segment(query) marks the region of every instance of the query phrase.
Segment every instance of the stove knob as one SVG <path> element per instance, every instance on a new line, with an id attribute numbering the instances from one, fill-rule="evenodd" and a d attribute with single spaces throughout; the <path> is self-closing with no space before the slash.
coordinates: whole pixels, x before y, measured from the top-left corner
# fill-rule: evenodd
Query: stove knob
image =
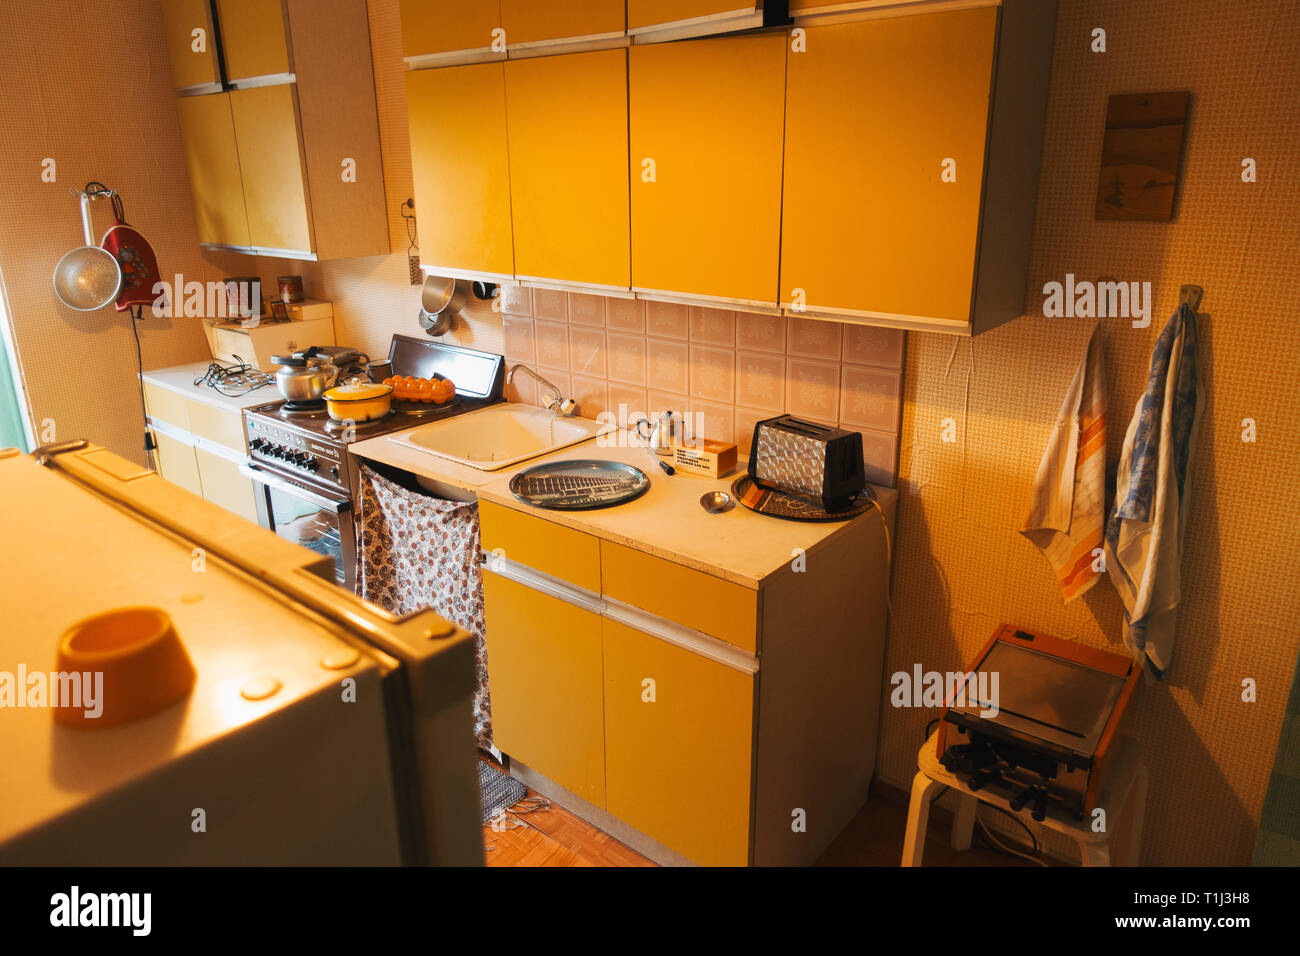
<path id="1" fill-rule="evenodd" d="M 315 458 L 310 456 L 303 456 L 307 459 L 301 464 L 305 469 L 313 472 L 318 470 L 319 465 Z"/>
<path id="2" fill-rule="evenodd" d="M 256 438 L 251 440 L 250 447 L 252 451 L 261 451 L 267 443 L 262 438 Z"/>
<path id="3" fill-rule="evenodd" d="M 330 476 L 335 479 L 339 479 L 339 468 L 336 466 L 331 466 L 330 471 Z"/>

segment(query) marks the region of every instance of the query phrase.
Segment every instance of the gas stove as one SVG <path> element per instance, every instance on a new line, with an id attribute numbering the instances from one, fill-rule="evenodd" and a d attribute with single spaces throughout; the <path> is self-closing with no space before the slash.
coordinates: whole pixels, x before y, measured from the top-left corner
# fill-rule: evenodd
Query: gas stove
<path id="1" fill-rule="evenodd" d="M 390 347 L 393 375 L 430 378 L 435 371 L 449 378 L 456 386 L 457 396 L 445 405 L 393 400 L 388 416 L 367 422 L 337 422 L 329 416 L 323 401 L 302 403 L 279 401 L 248 408 L 244 411 L 246 436 L 251 463 L 274 474 L 315 487 L 350 494 L 345 448 L 347 444 L 471 411 L 502 400 L 505 360 L 498 355 L 396 335 Z"/>

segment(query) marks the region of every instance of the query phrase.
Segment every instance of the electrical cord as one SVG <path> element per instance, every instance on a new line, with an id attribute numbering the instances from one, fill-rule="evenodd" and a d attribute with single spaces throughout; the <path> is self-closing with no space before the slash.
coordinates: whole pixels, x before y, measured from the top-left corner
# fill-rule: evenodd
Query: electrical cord
<path id="1" fill-rule="evenodd" d="M 235 355 L 238 362 L 230 365 L 224 365 L 213 359 L 202 375 L 195 379 L 194 385 L 208 385 L 227 397 L 241 397 L 273 383 L 273 377 Z"/>
<path id="2" fill-rule="evenodd" d="M 144 449 L 146 453 L 146 464 L 151 468 L 155 467 L 153 453 L 156 446 L 152 432 L 148 429 L 148 418 L 143 379 L 143 370 L 142 349 L 138 323 L 143 321 L 143 307 L 139 305 L 133 305 L 129 312 L 137 358 L 137 381 L 139 392 L 144 438 Z"/>
<path id="3" fill-rule="evenodd" d="M 883 510 L 873 494 L 869 497 L 870 503 L 876 510 L 880 516 L 884 533 L 887 563 L 886 568 L 886 587 L 885 594 L 887 607 L 891 620 L 893 616 L 892 601 L 888 582 L 891 578 L 890 571 L 892 564 L 892 543 L 887 519 Z"/>
<path id="4" fill-rule="evenodd" d="M 1039 839 L 1023 820 L 1010 812 L 992 804 L 981 804 L 995 810 L 1003 816 L 1009 817 L 1019 824 L 1024 832 L 1030 839 L 1031 851 L 1027 853 L 1023 853 L 1017 849 L 1012 848 L 998 840 L 979 817 L 979 809 L 976 807 L 975 822 L 984 836 L 993 847 L 1011 855 L 1020 857 L 1024 860 L 1030 860 L 1040 866 L 1047 866 L 1048 862 L 1039 856 L 1041 849 L 1039 845 Z"/>

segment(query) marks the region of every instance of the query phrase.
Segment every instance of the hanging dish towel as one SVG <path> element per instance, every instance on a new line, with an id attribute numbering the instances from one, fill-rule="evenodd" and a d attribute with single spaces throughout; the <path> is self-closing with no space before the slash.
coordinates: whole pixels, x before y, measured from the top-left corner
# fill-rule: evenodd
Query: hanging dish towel
<path id="1" fill-rule="evenodd" d="M 1180 570 L 1187 501 L 1187 477 L 1204 399 L 1199 373 L 1195 313 L 1181 304 L 1161 333 L 1152 354 L 1148 382 L 1129 425 L 1118 467 L 1116 495 L 1106 530 L 1106 569 L 1125 606 L 1125 644 L 1151 678 L 1162 678 L 1171 661 L 1177 606 L 1180 600 Z"/>
<path id="2" fill-rule="evenodd" d="M 477 504 L 443 500 L 402 486 L 361 465 L 361 499 L 359 593 L 365 599 L 397 615 L 430 608 L 471 635 L 476 642 L 476 686 L 473 703 L 474 731 L 479 746 L 493 753 L 487 673 L 480 525 Z"/>
<path id="3" fill-rule="evenodd" d="M 1098 326 L 1092 333 L 1061 408 L 1035 478 L 1032 504 L 1021 533 L 1041 550 L 1053 568 L 1067 603 L 1090 589 L 1100 577 L 1105 517 L 1106 402 L 1101 337 Z"/>

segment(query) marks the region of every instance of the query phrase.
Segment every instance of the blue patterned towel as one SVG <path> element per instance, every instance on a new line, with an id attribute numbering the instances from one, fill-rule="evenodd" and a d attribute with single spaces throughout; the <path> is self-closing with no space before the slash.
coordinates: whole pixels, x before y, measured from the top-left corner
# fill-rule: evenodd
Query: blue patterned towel
<path id="1" fill-rule="evenodd" d="M 1187 305 L 1180 305 L 1161 333 L 1152 354 L 1147 385 L 1130 421 L 1118 467 L 1116 495 L 1107 523 L 1105 546 L 1107 571 L 1125 606 L 1125 644 L 1151 677 L 1162 678 L 1169 665 L 1173 647 L 1177 605 L 1181 599 L 1180 571 L 1186 511 L 1187 476 L 1204 399 L 1199 369 L 1195 315 Z"/>

